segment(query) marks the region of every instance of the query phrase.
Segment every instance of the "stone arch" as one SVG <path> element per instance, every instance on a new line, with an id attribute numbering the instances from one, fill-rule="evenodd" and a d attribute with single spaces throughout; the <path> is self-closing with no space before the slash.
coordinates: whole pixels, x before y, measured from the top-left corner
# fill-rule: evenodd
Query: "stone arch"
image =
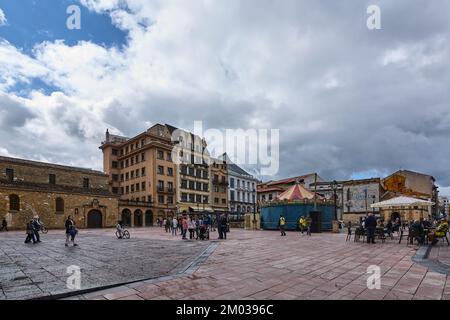
<path id="1" fill-rule="evenodd" d="M 138 209 L 134 211 L 134 227 L 142 227 L 143 225 L 143 214 L 141 210 L 139 209 Z"/>
<path id="2" fill-rule="evenodd" d="M 130 227 L 132 222 L 131 217 L 131 211 L 128 209 L 123 209 L 122 212 L 121 217 L 122 223 L 126 226 Z"/>

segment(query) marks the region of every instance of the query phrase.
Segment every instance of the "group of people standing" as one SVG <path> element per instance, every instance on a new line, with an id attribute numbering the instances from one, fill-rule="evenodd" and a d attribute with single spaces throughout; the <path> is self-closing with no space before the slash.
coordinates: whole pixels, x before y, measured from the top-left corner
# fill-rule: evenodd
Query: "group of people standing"
<path id="1" fill-rule="evenodd" d="M 221 214 L 218 218 L 213 220 L 210 215 L 200 215 L 191 217 L 187 214 L 178 218 L 176 217 L 164 219 L 161 219 L 162 224 L 157 224 L 160 226 L 164 226 L 166 233 L 172 233 L 173 237 L 181 233 L 182 239 L 187 240 L 189 235 L 190 240 L 197 239 L 203 239 L 203 233 L 213 231 L 216 229 L 214 225 L 217 221 L 217 228 L 219 235 L 219 239 L 226 239 L 229 228 L 228 220 L 225 214 Z"/>
<path id="2" fill-rule="evenodd" d="M 297 229 L 302 235 L 306 232 L 307 236 L 311 236 L 311 227 L 312 219 L 308 216 L 300 216 L 297 221 Z M 286 236 L 285 227 L 286 229 L 286 219 L 284 215 L 280 215 L 278 226 L 280 230 L 281 234 L 281 236 Z"/>

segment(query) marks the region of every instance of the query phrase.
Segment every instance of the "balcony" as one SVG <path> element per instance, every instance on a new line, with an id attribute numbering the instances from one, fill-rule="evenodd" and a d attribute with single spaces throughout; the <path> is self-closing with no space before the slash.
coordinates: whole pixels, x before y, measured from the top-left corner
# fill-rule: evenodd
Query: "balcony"
<path id="1" fill-rule="evenodd" d="M 214 184 L 212 185 L 220 185 L 227 186 L 227 188 L 229 184 L 228 181 L 225 180 L 213 179 L 212 183 Z"/>
<path id="2" fill-rule="evenodd" d="M 164 193 L 171 194 L 175 194 L 176 189 L 174 188 L 168 188 L 170 187 L 162 188 L 158 187 L 157 190 L 158 193 Z"/>
<path id="3" fill-rule="evenodd" d="M 151 207 L 153 206 L 153 202 L 146 201 L 132 200 L 119 200 L 119 206 L 126 206 L 145 207 Z"/>

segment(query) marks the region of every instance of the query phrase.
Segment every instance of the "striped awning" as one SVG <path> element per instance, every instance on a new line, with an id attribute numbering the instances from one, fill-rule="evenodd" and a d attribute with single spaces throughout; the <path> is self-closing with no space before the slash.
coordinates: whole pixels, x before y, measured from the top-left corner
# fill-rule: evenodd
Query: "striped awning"
<path id="1" fill-rule="evenodd" d="M 315 193 L 308 190 L 302 185 L 300 184 L 295 184 L 289 188 L 284 192 L 278 196 L 277 200 L 285 201 L 302 200 L 306 199 L 311 200 L 315 198 Z M 316 194 L 316 198 L 319 199 L 323 198 L 320 195 Z"/>

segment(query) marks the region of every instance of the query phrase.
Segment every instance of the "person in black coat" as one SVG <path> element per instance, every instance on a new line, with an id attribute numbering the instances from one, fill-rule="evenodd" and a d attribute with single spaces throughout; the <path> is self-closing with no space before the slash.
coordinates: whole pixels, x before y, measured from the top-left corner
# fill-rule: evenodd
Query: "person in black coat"
<path id="1" fill-rule="evenodd" d="M 41 224 L 39 222 L 38 218 L 35 218 L 32 220 L 34 232 L 34 236 L 36 240 L 36 242 L 40 243 L 40 237 L 39 232 L 41 228 Z"/>
<path id="2" fill-rule="evenodd" d="M 32 240 L 35 245 L 36 242 L 34 234 L 35 234 L 34 232 L 35 230 L 34 229 L 33 220 L 31 220 L 27 223 L 26 228 L 26 232 L 27 236 L 25 240 L 25 243 L 30 243 Z"/>
<path id="3" fill-rule="evenodd" d="M 377 225 L 377 221 L 373 214 L 374 213 L 369 213 L 369 214 L 365 221 L 365 227 L 367 230 L 367 243 L 371 243 L 375 244 L 375 232 Z"/>
<path id="4" fill-rule="evenodd" d="M 227 239 L 228 226 L 228 222 L 227 218 L 225 214 L 224 213 L 221 217 L 220 225 L 221 225 L 220 227 L 222 231 L 223 237 L 223 239 Z"/>

